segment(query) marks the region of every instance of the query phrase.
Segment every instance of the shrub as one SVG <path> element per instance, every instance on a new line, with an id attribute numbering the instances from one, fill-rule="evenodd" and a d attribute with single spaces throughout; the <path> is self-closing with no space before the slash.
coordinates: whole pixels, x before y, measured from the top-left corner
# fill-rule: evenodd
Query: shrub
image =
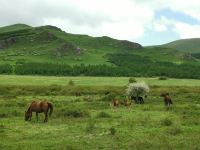
<path id="1" fill-rule="evenodd" d="M 171 126 L 173 123 L 171 119 L 167 117 L 167 118 L 162 119 L 161 121 L 161 125 L 166 126 Z"/>
<path id="2" fill-rule="evenodd" d="M 113 127 L 112 126 L 109 130 L 111 135 L 115 135 L 116 133 L 116 129 Z"/>
<path id="3" fill-rule="evenodd" d="M 131 96 L 142 96 L 146 95 L 149 91 L 149 86 L 144 82 L 138 82 L 136 83 L 130 83 L 127 88 L 126 91 L 126 95 Z"/>
<path id="4" fill-rule="evenodd" d="M 129 79 L 129 83 L 134 83 L 138 81 L 134 78 L 134 77 L 130 77 Z"/>
<path id="5" fill-rule="evenodd" d="M 111 93 L 110 93 L 106 95 L 102 98 L 102 101 L 110 101 L 114 99 L 115 98 L 115 94 Z"/>
<path id="6" fill-rule="evenodd" d="M 5 118 L 9 116 L 5 113 L 0 113 L 0 118 Z"/>
<path id="7" fill-rule="evenodd" d="M 70 80 L 68 83 L 68 85 L 73 86 L 75 84 L 73 80 Z"/>
<path id="8" fill-rule="evenodd" d="M 96 116 L 99 118 L 110 118 L 111 116 L 111 115 L 105 112 L 101 112 Z"/>
<path id="9" fill-rule="evenodd" d="M 167 80 L 169 78 L 165 77 L 159 77 L 158 80 Z"/>
<path id="10" fill-rule="evenodd" d="M 89 117 L 90 116 L 89 112 L 85 111 L 77 110 L 68 110 L 68 111 L 64 113 L 64 117 L 72 117 L 76 118 L 85 117 Z"/>

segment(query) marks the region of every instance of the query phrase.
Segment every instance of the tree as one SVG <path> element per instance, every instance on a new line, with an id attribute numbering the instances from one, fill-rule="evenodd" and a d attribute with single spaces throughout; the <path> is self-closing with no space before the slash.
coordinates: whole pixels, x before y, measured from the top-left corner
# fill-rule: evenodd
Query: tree
<path id="1" fill-rule="evenodd" d="M 73 80 L 69 80 L 68 85 L 73 86 L 74 84 Z"/>
<path id="2" fill-rule="evenodd" d="M 134 77 L 130 77 L 129 79 L 129 83 L 134 83 L 138 81 L 134 78 Z"/>
<path id="3" fill-rule="evenodd" d="M 148 85 L 144 82 L 138 82 L 134 83 L 130 83 L 127 88 L 126 91 L 126 95 L 130 97 L 136 97 L 136 102 L 138 102 L 138 98 L 143 96 L 147 94 L 149 91 L 150 90 Z"/>

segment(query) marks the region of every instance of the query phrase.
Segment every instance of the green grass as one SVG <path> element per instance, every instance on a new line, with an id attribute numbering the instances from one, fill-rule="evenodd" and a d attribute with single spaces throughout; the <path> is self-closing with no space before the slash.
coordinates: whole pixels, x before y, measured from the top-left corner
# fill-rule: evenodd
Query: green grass
<path id="1" fill-rule="evenodd" d="M 25 76 L 7 75 L 0 75 L 0 85 L 41 85 L 45 86 L 52 85 L 59 85 L 66 86 L 71 79 L 75 84 L 75 85 L 88 86 L 125 86 L 127 85 L 129 81 L 129 77 L 65 77 L 45 76 Z M 157 78 L 134 78 L 138 81 L 144 81 L 151 86 L 200 86 L 200 80 L 192 79 L 174 79 L 170 78 L 166 80 L 160 80 Z"/>
<path id="2" fill-rule="evenodd" d="M 84 95 L 80 97 L 66 96 L 34 96 L 0 97 L 0 148 L 4 150 L 11 149 L 31 150 L 56 149 L 84 149 L 82 150 L 91 149 L 148 149 L 152 150 L 159 149 L 167 149 L 194 150 L 200 148 L 199 140 L 200 138 L 200 121 L 199 117 L 200 109 L 199 93 L 179 93 L 179 96 L 175 95 L 172 96 L 174 103 L 172 107 L 168 109 L 163 106 L 163 100 L 157 95 L 158 89 L 153 89 L 144 105 L 134 105 L 129 109 L 122 106 L 118 109 L 114 110 L 110 108 L 108 101 L 102 101 L 103 95 Z M 32 100 L 36 100 L 38 99 L 45 99 L 51 101 L 54 105 L 54 112 L 48 123 L 43 123 L 43 114 L 39 114 L 39 121 L 37 122 L 34 114 L 31 122 L 24 122 L 24 111 Z M 90 115 L 81 115 L 74 117 L 66 114 L 72 113 L 73 111 L 80 112 L 86 112 Z M 191 101 L 187 100 L 187 96 L 191 96 Z M 102 113 L 109 117 L 102 116 Z"/>
<path id="3" fill-rule="evenodd" d="M 82 149 L 80 150 L 95 149 L 122 149 L 126 150 L 143 149 L 153 150 L 158 149 L 165 150 L 169 149 L 192 150 L 200 149 L 199 139 L 200 141 L 200 121 L 199 117 L 200 113 L 200 88 L 197 80 L 177 79 L 158 80 L 158 78 L 135 78 L 138 80 L 144 80 L 156 86 L 152 86 L 144 105 L 138 105 L 134 104 L 129 108 L 121 106 L 117 109 L 110 108 L 108 97 L 104 95 L 104 91 L 110 91 L 115 90 L 119 91 L 114 95 L 120 100 L 122 100 L 121 96 L 124 95 L 125 90 L 122 86 L 127 84 L 129 78 L 125 77 L 118 78 L 112 77 L 51 77 L 29 76 L 5 76 L 0 76 L 0 130 L 0 149 L 7 150 L 27 150 L 60 149 L 73 150 Z M 24 122 L 24 112 L 32 100 L 47 100 L 53 103 L 54 109 L 53 114 L 47 123 L 43 123 L 44 117 L 43 113 L 39 115 L 38 123 L 34 114 L 31 122 Z M 162 91 L 169 92 L 174 104 L 169 108 L 164 107 L 163 99 L 159 96 Z M 36 87 L 39 91 L 34 94 L 30 94 L 32 85 Z M 73 94 L 78 90 L 85 90 L 85 92 L 81 92 L 81 96 L 77 97 Z M 69 79 L 76 84 L 72 86 L 67 86 Z M 42 93 L 42 97 L 40 92 L 45 89 L 50 91 Z M 10 90 L 11 93 L 5 93 L 1 90 Z M 3 89 L 3 86 L 9 86 L 10 88 Z M 66 85 L 64 86 L 55 86 L 57 85 Z M 59 90 L 58 94 L 54 94 Z M 62 92 L 64 88 L 66 91 Z"/>
<path id="4" fill-rule="evenodd" d="M 0 33 L 6 32 L 10 32 L 20 30 L 26 29 L 30 29 L 31 27 L 27 25 L 23 24 L 16 24 L 12 25 L 3 27 L 0 27 Z"/>

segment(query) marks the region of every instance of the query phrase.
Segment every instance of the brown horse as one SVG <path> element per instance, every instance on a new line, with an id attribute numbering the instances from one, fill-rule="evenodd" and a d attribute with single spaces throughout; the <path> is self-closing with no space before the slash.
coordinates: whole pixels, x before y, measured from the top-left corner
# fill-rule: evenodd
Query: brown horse
<path id="1" fill-rule="evenodd" d="M 114 107 L 119 107 L 120 103 L 120 101 L 115 99 L 113 99 L 110 104 L 110 106 L 116 108 Z"/>
<path id="2" fill-rule="evenodd" d="M 132 103 L 132 101 L 130 101 L 126 99 L 125 101 L 124 99 L 123 105 L 126 107 L 130 107 Z"/>
<path id="3" fill-rule="evenodd" d="M 48 120 L 48 112 L 50 108 L 49 116 L 51 116 L 51 115 L 53 111 L 53 106 L 50 102 L 44 101 L 33 101 L 30 105 L 28 109 L 27 110 L 26 112 L 25 110 L 25 121 L 31 121 L 32 113 L 32 112 L 36 112 L 36 117 L 38 122 L 38 113 L 40 113 L 44 112 L 45 116 L 44 122 L 47 122 Z"/>
<path id="4" fill-rule="evenodd" d="M 170 98 L 169 93 L 161 93 L 160 96 L 164 98 L 164 102 L 165 106 L 170 106 L 172 103 L 173 105 L 172 101 L 171 96 Z"/>

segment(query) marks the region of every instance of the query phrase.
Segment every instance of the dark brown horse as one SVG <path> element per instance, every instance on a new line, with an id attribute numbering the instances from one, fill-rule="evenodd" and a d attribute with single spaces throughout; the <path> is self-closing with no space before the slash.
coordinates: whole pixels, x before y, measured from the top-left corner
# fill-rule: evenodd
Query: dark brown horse
<path id="1" fill-rule="evenodd" d="M 53 111 L 53 106 L 50 102 L 44 101 L 33 101 L 30 105 L 28 109 L 27 110 L 26 112 L 25 110 L 25 121 L 31 121 L 32 113 L 32 112 L 36 112 L 37 122 L 38 120 L 38 113 L 40 113 L 44 112 L 45 116 L 44 122 L 47 122 L 48 120 L 48 112 L 50 109 L 49 115 L 50 117 Z"/>
<path id="2" fill-rule="evenodd" d="M 171 97 L 170 98 L 169 93 L 161 93 L 160 96 L 164 98 L 164 102 L 165 106 L 171 106 L 169 105 L 173 104 Z"/>
<path id="3" fill-rule="evenodd" d="M 144 100 L 142 96 L 140 96 L 139 95 L 138 100 L 136 96 L 131 96 L 131 100 L 134 100 L 136 104 L 144 104 Z M 145 94 L 145 99 L 147 97 Z"/>

